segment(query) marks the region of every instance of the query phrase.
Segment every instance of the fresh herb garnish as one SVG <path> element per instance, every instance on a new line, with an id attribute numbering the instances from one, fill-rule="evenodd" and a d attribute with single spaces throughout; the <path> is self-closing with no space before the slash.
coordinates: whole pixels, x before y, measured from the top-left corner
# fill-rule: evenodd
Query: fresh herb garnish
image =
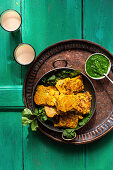
<path id="1" fill-rule="evenodd" d="M 75 137 L 75 129 L 65 129 L 63 132 L 63 136 L 68 139 L 71 139 Z"/>
<path id="2" fill-rule="evenodd" d="M 33 121 L 32 119 L 31 126 L 32 131 L 36 131 L 38 127 L 38 124 L 36 119 L 34 119 Z"/>
<path id="3" fill-rule="evenodd" d="M 25 126 L 29 124 L 31 124 L 31 127 L 32 131 L 36 131 L 36 130 L 38 126 L 37 117 L 33 115 L 35 115 L 35 113 L 32 113 L 32 111 L 30 109 L 26 108 L 22 111 L 22 125 Z"/>
<path id="4" fill-rule="evenodd" d="M 43 106 L 35 109 L 35 113 L 36 113 L 38 118 L 43 122 L 45 122 L 48 118 L 46 115 L 44 107 Z"/>
<path id="5" fill-rule="evenodd" d="M 32 112 L 30 109 L 26 108 L 22 111 L 22 125 L 25 126 L 29 124 L 31 124 L 31 127 L 32 131 L 36 131 L 38 127 L 38 124 L 37 120 L 38 118 L 43 122 L 47 120 L 48 118 L 46 115 L 44 107 L 40 107 L 34 110 L 36 111 Z"/>
<path id="6" fill-rule="evenodd" d="M 69 71 L 65 70 L 63 70 L 59 72 L 54 75 L 50 76 L 44 76 L 43 80 L 42 78 L 42 83 L 46 84 L 47 85 L 55 85 L 58 79 L 62 79 L 70 77 L 71 78 L 72 78 L 80 74 L 82 72 L 79 70 L 67 70 Z"/>
<path id="7" fill-rule="evenodd" d="M 92 115 L 92 113 L 91 111 L 88 115 L 78 122 L 78 125 L 81 126 L 85 125 L 88 121 Z"/>

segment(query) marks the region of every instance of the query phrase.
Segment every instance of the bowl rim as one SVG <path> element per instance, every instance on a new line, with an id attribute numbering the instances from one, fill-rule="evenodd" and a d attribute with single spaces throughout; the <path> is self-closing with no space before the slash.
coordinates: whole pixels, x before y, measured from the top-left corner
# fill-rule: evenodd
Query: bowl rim
<path id="1" fill-rule="evenodd" d="M 111 63 L 109 58 L 105 55 L 101 53 L 94 53 L 90 55 L 87 59 L 85 63 L 85 71 L 87 75 L 91 78 L 95 80 L 99 80 L 105 78 L 105 76 L 104 76 L 97 78 L 93 77 L 89 75 L 86 69 L 86 66 L 88 59 L 95 55 L 101 55 L 108 59 L 109 63 L 110 64 L 106 75 L 108 75 L 111 69 Z"/>

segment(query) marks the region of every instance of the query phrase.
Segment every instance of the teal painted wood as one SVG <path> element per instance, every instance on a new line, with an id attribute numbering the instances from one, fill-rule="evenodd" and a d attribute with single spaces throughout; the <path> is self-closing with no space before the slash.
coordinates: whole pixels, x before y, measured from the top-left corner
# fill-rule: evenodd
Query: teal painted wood
<path id="1" fill-rule="evenodd" d="M 0 98 L 0 106 L 22 106 L 24 105 L 22 99 L 22 85 L 21 87 L 18 85 L 21 85 L 21 66 L 14 60 L 13 53 L 14 49 L 21 41 L 21 30 L 17 31 L 19 32 L 12 33 L 5 31 L 1 26 L 0 28 L 0 96 L 2 96 L 2 98 Z M 15 0 L 11 1 L 5 0 L 7 1 L 0 1 L 0 13 L 7 9 L 12 9 L 16 10 L 20 13 L 21 10 L 20 5 L 20 0 L 18 1 Z M 7 101 L 9 102 L 6 102 Z"/>
<path id="2" fill-rule="evenodd" d="M 106 48 L 112 53 L 113 53 L 113 36 L 112 32 L 113 24 L 113 1 L 109 1 L 99 0 L 98 1 L 92 0 L 93 1 L 88 0 L 84 0 L 83 3 L 83 35 L 84 39 L 87 39 L 95 42 L 100 44 Z M 110 170 L 112 169 L 113 159 L 112 153 L 113 147 L 113 131 L 111 131 L 111 132 L 99 140 L 90 144 L 86 145 L 86 170 Z"/>
<path id="3" fill-rule="evenodd" d="M 84 20 L 83 27 L 83 33 L 84 39 L 90 40 L 102 45 L 103 46 L 108 49 L 112 54 L 113 52 L 113 2 L 112 0 L 106 1 L 108 0 L 83 0 L 83 7 L 84 5 L 83 12 L 83 22 Z"/>
<path id="4" fill-rule="evenodd" d="M 11 86 L 0 86 L 0 96 L 3 96 L 1 97 L 0 98 L 0 106 L 11 106 L 9 107 L 14 106 L 24 106 L 23 95 L 23 87 L 22 85 L 16 86 L 18 85 L 15 85 Z"/>
<path id="5" fill-rule="evenodd" d="M 6 111 L 8 112 L 0 112 L 0 170 L 21 170 L 23 169 L 22 163 L 23 165 L 22 158 L 22 132 L 21 119 L 21 115 L 19 113 L 15 112 L 10 112 Z"/>
<path id="6" fill-rule="evenodd" d="M 86 170 L 112 170 L 113 168 L 112 169 L 113 161 L 113 152 L 112 154 L 113 148 L 113 131 L 112 131 L 109 133 L 108 134 L 97 141 L 90 144 L 86 145 Z"/>
<path id="7" fill-rule="evenodd" d="M 84 157 L 84 152 L 83 145 L 77 146 L 58 143 L 45 136 L 40 132 L 32 132 L 30 128 L 24 127 L 23 130 L 23 139 L 24 157 L 24 169 L 27 170 L 70 170 L 84 170 L 85 166 Z"/>
<path id="8" fill-rule="evenodd" d="M 0 26 L 0 85 L 17 85 L 21 84 L 21 66 L 16 63 L 16 61 L 14 61 L 13 52 L 14 48 L 21 42 L 21 37 L 19 31 L 17 35 L 16 33 L 14 34 L 10 33 L 4 30 Z M 0 13 L 7 9 L 14 9 L 20 12 L 20 1 L 18 1 L 18 6 L 16 3 L 17 1 L 15 0 L 11 1 L 5 0 L 7 1 L 0 1 Z"/>
<path id="9" fill-rule="evenodd" d="M 64 1 L 58 0 L 56 1 L 52 0 L 37 0 L 29 1 L 25 0 L 23 5 L 22 12 L 23 21 L 22 30 L 22 38 L 23 42 L 26 42 L 31 44 L 35 48 L 36 52 L 37 55 L 48 46 L 59 41 L 67 39 L 73 39 L 73 38 L 77 39 L 81 38 L 82 33 L 81 30 L 81 16 L 82 10 L 81 5 L 81 1 L 77 0 L 68 0 Z M 25 76 L 27 68 L 24 67 L 23 72 L 23 79 Z"/>

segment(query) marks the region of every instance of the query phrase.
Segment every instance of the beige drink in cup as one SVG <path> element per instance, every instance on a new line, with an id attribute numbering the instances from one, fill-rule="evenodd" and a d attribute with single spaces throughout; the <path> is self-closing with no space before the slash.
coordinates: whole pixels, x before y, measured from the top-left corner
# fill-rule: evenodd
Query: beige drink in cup
<path id="1" fill-rule="evenodd" d="M 21 25 L 22 20 L 20 15 L 17 11 L 10 9 L 8 10 L 7 10 L 3 12 L 2 13 L 0 18 L 0 22 L 3 29 L 10 32 L 18 30 Z"/>
<path id="2" fill-rule="evenodd" d="M 23 65 L 27 65 L 31 63 L 34 59 L 36 54 L 34 49 L 31 45 L 24 43 L 20 44 L 19 47 L 18 45 L 14 51 L 14 55 L 15 59 L 19 64 Z"/>

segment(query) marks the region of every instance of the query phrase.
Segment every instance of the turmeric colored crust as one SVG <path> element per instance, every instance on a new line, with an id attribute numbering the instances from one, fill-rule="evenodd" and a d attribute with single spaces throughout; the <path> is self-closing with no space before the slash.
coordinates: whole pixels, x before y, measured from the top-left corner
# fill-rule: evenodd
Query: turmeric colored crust
<path id="1" fill-rule="evenodd" d="M 75 115 L 71 113 L 67 113 L 69 114 L 61 115 L 60 114 L 59 122 L 58 123 L 54 123 L 54 127 L 62 127 L 67 128 L 65 127 L 72 128 L 76 128 L 78 124 L 78 120 L 83 118 L 83 117 L 79 115 Z"/>
<path id="2" fill-rule="evenodd" d="M 57 87 L 51 86 L 46 87 L 42 85 L 38 85 L 40 86 L 37 86 L 36 92 L 34 96 L 34 100 L 37 105 L 47 105 L 52 106 L 56 105 L 57 97 L 58 99 L 59 91 L 55 88 Z"/>
<path id="3" fill-rule="evenodd" d="M 57 80 L 56 87 L 59 91 L 61 93 L 69 95 L 71 94 L 75 94 L 79 92 L 84 90 L 84 86 L 83 82 L 82 77 L 80 74 L 79 76 L 77 76 L 74 78 L 67 78 L 59 80 Z"/>
<path id="4" fill-rule="evenodd" d="M 44 106 L 45 111 L 47 116 L 51 118 L 55 116 L 55 115 L 59 115 L 61 113 L 57 111 L 56 107 L 48 106 Z"/>
<path id="5" fill-rule="evenodd" d="M 63 112 L 71 111 L 75 110 L 75 111 L 83 114 L 87 114 L 90 113 L 91 103 L 91 96 L 89 92 L 88 91 L 84 93 L 79 93 L 75 95 L 68 95 L 60 94 L 57 101 L 57 108 L 58 112 L 59 110 Z"/>

